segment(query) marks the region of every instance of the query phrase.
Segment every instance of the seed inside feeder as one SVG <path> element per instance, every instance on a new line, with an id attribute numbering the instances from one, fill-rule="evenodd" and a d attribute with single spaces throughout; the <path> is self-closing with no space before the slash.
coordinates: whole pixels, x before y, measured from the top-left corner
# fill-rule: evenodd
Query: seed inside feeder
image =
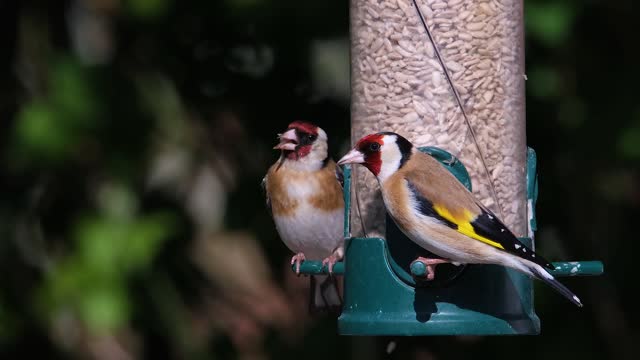
<path id="1" fill-rule="evenodd" d="M 459 158 L 469 171 L 475 196 L 505 221 L 507 226 L 518 236 L 526 236 L 526 220 L 525 165 L 526 155 L 524 105 L 524 58 L 522 18 L 523 10 L 522 0 L 416 0 L 417 9 L 412 0 L 351 0 L 352 66 L 352 136 L 354 141 L 367 134 L 380 131 L 396 131 L 418 146 L 435 146 L 445 149 Z M 360 211 L 369 236 L 385 234 L 384 211 L 377 183 L 372 175 L 361 169 L 355 172 L 355 181 L 359 194 Z M 453 92 L 419 16 L 419 10 L 425 19 L 474 130 L 495 188 L 498 204 L 494 198 L 480 158 Z M 362 228 L 358 211 L 353 211 L 353 233 L 360 236 Z"/>

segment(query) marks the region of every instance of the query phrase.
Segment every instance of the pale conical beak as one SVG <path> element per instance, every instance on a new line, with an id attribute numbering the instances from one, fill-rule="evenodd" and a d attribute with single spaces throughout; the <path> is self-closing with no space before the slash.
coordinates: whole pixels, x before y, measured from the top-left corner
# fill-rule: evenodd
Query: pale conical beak
<path id="1" fill-rule="evenodd" d="M 298 139 L 296 134 L 295 129 L 291 129 L 280 135 L 279 136 L 280 143 L 276 145 L 273 149 L 286 150 L 292 151 L 295 150 L 298 143 Z"/>
<path id="2" fill-rule="evenodd" d="M 355 149 L 352 149 L 352 150 L 340 159 L 337 164 L 339 165 L 355 163 L 363 163 L 365 162 L 364 155 L 359 151 Z"/>

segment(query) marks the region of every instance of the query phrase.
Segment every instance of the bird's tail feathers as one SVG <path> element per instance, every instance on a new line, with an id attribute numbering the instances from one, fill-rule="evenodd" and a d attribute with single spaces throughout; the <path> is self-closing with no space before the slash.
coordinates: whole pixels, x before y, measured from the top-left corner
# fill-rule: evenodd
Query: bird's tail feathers
<path id="1" fill-rule="evenodd" d="M 342 298 L 340 294 L 336 277 L 324 275 L 311 276 L 310 285 L 311 290 L 310 301 L 310 312 L 313 314 L 325 312 L 334 313 L 340 313 L 342 306 Z"/>
<path id="2" fill-rule="evenodd" d="M 526 265 L 528 269 L 533 276 L 547 284 L 574 304 L 580 307 L 584 306 L 583 305 L 579 298 L 570 290 L 565 286 L 554 278 L 548 271 L 541 266 L 532 262 Z"/>

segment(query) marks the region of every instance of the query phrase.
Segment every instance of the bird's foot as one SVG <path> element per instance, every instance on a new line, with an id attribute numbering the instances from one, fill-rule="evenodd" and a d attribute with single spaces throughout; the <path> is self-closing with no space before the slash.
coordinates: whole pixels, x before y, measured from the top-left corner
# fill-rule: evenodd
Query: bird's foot
<path id="1" fill-rule="evenodd" d="M 410 264 L 412 264 L 416 262 L 420 262 L 425 265 L 427 273 L 425 277 L 426 277 L 427 280 L 433 280 L 435 276 L 435 267 L 440 264 L 446 263 L 450 263 L 452 261 L 445 259 L 429 258 L 419 257 Z"/>
<path id="2" fill-rule="evenodd" d="M 305 255 L 301 252 L 298 253 L 292 257 L 291 261 L 291 265 L 296 264 L 296 274 L 299 275 L 300 273 L 300 264 L 304 261 L 306 260 Z"/>
<path id="3" fill-rule="evenodd" d="M 328 267 L 328 271 L 331 276 L 333 272 L 333 267 L 335 263 L 341 260 L 339 256 L 335 253 L 322 260 L 322 265 Z"/>
<path id="4" fill-rule="evenodd" d="M 336 263 L 340 261 L 344 258 L 344 249 L 343 245 L 339 245 L 336 249 L 334 249 L 331 255 L 326 258 L 322 260 L 322 265 L 328 267 L 329 275 L 332 275 L 333 271 L 333 268 Z"/>

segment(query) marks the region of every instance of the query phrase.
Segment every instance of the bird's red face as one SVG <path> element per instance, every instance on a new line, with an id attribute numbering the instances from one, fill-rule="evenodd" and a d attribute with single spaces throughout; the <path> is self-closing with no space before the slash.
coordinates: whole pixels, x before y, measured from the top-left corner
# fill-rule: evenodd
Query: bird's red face
<path id="1" fill-rule="evenodd" d="M 396 133 L 390 132 L 380 132 L 380 133 L 369 135 L 364 137 L 358 141 L 353 149 L 337 162 L 339 164 L 358 163 L 363 165 L 367 168 L 382 182 L 398 171 L 411 157 L 413 150 L 413 145 L 405 138 Z"/>
<path id="2" fill-rule="evenodd" d="M 300 121 L 295 121 L 288 125 L 287 131 L 278 135 L 280 142 L 273 148 L 276 149 L 282 150 L 283 154 L 287 159 L 296 160 L 306 157 L 312 150 L 314 144 L 318 138 L 319 134 L 319 127 L 308 122 Z"/>
<path id="3" fill-rule="evenodd" d="M 378 133 L 365 136 L 358 141 L 352 150 L 339 160 L 338 164 L 360 163 L 369 169 L 376 177 L 379 174 L 382 166 L 382 161 L 381 150 L 384 143 L 384 133 Z"/>

